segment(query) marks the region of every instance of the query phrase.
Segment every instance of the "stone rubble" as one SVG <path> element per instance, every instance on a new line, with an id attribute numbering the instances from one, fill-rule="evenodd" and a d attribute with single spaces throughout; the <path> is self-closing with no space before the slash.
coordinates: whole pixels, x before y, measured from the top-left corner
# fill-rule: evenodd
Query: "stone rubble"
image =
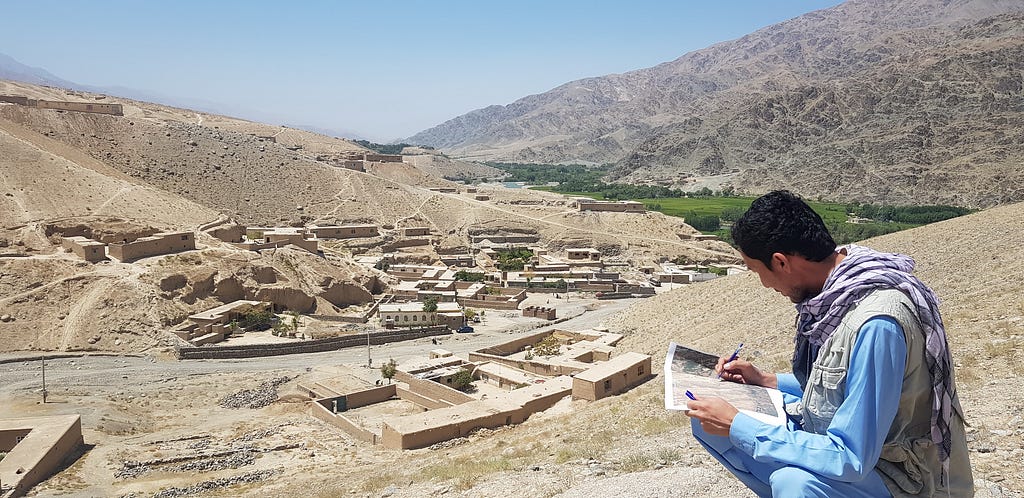
<path id="1" fill-rule="evenodd" d="M 255 389 L 244 389 L 223 398 L 219 401 L 219 405 L 225 408 L 238 409 L 242 408 L 257 409 L 268 406 L 278 400 L 277 388 L 281 385 L 290 381 L 292 377 L 285 376 L 273 380 L 261 383 L 259 387 Z"/>
<path id="2" fill-rule="evenodd" d="M 241 475 L 201 482 L 191 486 L 181 488 L 175 487 L 167 488 L 153 495 L 153 498 L 175 498 L 188 496 L 238 484 L 259 482 L 268 479 L 281 472 L 280 470 L 261 470 Z"/>

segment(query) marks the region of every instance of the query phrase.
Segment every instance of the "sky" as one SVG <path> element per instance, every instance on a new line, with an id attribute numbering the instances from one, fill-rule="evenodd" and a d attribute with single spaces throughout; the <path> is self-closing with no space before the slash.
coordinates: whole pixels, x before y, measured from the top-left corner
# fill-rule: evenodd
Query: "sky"
<path id="1" fill-rule="evenodd" d="M 44 69 L 63 79 L 86 85 L 126 87 L 155 94 L 210 102 L 235 116 L 278 124 L 315 126 L 384 143 L 404 138 L 480 107 L 508 104 L 528 95 L 541 93 L 574 80 L 646 68 L 675 59 L 691 51 L 736 38 L 766 26 L 842 2 L 838 0 L 728 0 L 706 1 L 662 0 L 599 1 L 565 0 L 447 0 L 277 1 L 35 0 L 4 2 L 0 51 L 27 65 Z"/>

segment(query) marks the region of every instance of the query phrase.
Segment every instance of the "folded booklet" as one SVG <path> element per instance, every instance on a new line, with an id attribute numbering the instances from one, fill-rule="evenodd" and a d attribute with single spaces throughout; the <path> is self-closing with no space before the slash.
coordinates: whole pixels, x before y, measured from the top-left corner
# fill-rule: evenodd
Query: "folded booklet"
<path id="1" fill-rule="evenodd" d="M 686 391 L 690 391 L 696 398 L 717 397 L 725 399 L 742 412 L 766 423 L 779 425 L 786 424 L 786 414 L 783 407 L 782 393 L 775 389 L 720 380 L 713 370 L 719 357 L 670 343 L 665 363 L 665 404 L 667 409 L 688 411 Z"/>

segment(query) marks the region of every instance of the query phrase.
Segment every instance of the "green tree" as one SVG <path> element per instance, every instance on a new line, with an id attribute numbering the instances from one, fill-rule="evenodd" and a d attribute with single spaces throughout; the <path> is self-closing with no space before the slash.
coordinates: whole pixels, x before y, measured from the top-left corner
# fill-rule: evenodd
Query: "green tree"
<path id="1" fill-rule="evenodd" d="M 455 280 L 460 281 L 480 282 L 484 280 L 485 276 L 483 273 L 477 272 L 470 272 L 463 270 L 458 270 L 455 275 Z"/>
<path id="2" fill-rule="evenodd" d="M 273 330 L 272 334 L 278 336 L 285 336 L 289 333 L 290 327 L 281 321 L 279 320 L 272 325 Z"/>
<path id="3" fill-rule="evenodd" d="M 424 312 L 436 312 L 438 307 L 437 302 L 438 304 L 438 299 L 435 297 L 426 297 L 423 302 L 423 308 L 422 308 Z"/>
<path id="4" fill-rule="evenodd" d="M 240 323 L 241 327 L 246 330 L 265 330 L 269 329 L 274 321 L 275 317 L 271 311 L 252 308 L 242 315 Z"/>
<path id="5" fill-rule="evenodd" d="M 397 362 L 392 357 L 388 362 L 381 365 L 380 369 L 382 377 L 388 379 L 388 384 L 390 384 L 392 379 L 397 373 Z"/>
<path id="6" fill-rule="evenodd" d="M 290 324 L 293 333 L 297 333 L 300 325 L 299 314 L 294 311 L 288 311 L 287 313 L 290 317 Z"/>
<path id="7" fill-rule="evenodd" d="M 741 207 L 735 206 L 728 206 L 723 208 L 719 216 L 722 220 L 726 221 L 733 222 L 737 221 L 746 211 Z"/>
<path id="8" fill-rule="evenodd" d="M 684 218 L 685 222 L 694 228 L 702 232 L 712 232 L 721 228 L 720 220 L 718 216 L 710 215 L 701 215 L 694 211 L 691 211 L 686 213 Z"/>
<path id="9" fill-rule="evenodd" d="M 467 370 L 461 370 L 451 377 L 451 386 L 455 389 L 465 392 L 470 392 L 472 388 L 473 377 L 471 372 Z"/>

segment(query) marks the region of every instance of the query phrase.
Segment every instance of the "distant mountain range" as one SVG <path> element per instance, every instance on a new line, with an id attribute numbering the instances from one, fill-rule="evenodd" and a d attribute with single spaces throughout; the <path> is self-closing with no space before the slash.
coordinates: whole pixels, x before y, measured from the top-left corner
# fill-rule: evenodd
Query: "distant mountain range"
<path id="1" fill-rule="evenodd" d="M 29 66 L 21 63 L 6 54 L 0 53 L 0 79 L 5 79 L 40 85 L 71 88 L 74 83 L 60 78 L 41 68 Z"/>
<path id="2" fill-rule="evenodd" d="M 647 69 L 571 82 L 539 95 L 531 95 L 505 106 L 492 106 L 470 112 L 412 136 L 404 141 L 433 146 L 459 158 L 541 163 L 615 163 L 611 179 L 689 188 L 732 186 L 752 194 L 775 188 L 788 188 L 814 198 L 901 203 L 946 203 L 980 207 L 1024 199 L 1024 138 L 1019 130 L 1024 129 L 1024 3 L 1017 0 L 853 0 L 829 9 L 813 12 Z"/>

